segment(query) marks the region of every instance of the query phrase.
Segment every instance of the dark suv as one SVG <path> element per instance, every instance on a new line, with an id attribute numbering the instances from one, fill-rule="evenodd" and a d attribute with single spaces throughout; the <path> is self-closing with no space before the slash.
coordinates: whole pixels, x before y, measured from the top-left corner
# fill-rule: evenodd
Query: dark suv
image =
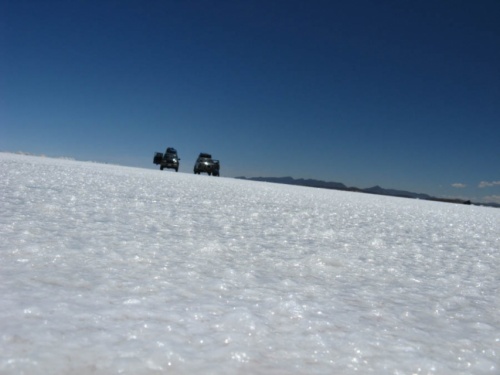
<path id="1" fill-rule="evenodd" d="M 194 166 L 194 173 L 199 174 L 203 172 L 209 175 L 218 176 L 220 175 L 220 164 L 218 160 L 213 160 L 211 154 L 204 153 L 200 153 L 198 157 Z"/>
<path id="2" fill-rule="evenodd" d="M 160 165 L 160 170 L 163 170 L 165 168 L 175 169 L 176 173 L 178 171 L 180 158 L 178 156 L 176 149 L 171 147 L 168 147 L 163 155 L 161 152 L 156 152 L 154 158 L 154 164 Z"/>

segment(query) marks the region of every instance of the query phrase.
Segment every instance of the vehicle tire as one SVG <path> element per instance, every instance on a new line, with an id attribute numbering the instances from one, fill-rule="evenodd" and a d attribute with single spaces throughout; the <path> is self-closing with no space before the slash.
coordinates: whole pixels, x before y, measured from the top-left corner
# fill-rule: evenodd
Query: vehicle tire
<path id="1" fill-rule="evenodd" d="M 175 168 L 175 171 L 178 172 L 178 168 Z"/>
<path id="2" fill-rule="evenodd" d="M 162 166 L 160 166 L 160 170 L 163 170 L 165 168 Z"/>

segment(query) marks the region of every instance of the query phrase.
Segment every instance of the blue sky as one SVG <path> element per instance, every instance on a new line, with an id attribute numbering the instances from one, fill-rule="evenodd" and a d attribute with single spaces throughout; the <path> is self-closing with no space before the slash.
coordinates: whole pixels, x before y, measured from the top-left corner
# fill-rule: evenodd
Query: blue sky
<path id="1" fill-rule="evenodd" d="M 462 197 L 500 202 L 500 0 L 464 1 L 460 0 L 300 1 L 291 0 L 243 1 L 77 1 L 4 0 L 0 2 L 0 151 L 25 152 L 151 168 L 153 154 L 170 146 L 177 148 L 181 158 L 180 172 L 191 173 L 198 152 L 209 152 L 221 161 L 222 176 L 288 176 L 341 182 L 362 188 L 377 185 L 449 197 Z"/>

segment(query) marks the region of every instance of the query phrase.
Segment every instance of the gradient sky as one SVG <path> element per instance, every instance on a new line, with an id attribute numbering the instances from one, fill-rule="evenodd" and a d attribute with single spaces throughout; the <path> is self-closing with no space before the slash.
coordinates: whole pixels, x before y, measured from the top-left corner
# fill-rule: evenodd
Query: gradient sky
<path id="1" fill-rule="evenodd" d="M 335 181 L 362 188 L 377 185 L 447 197 L 459 197 L 500 202 L 500 0 L 421 0 L 356 0 L 350 1 L 318 0 L 210 1 L 0 0 L 0 149 L 151 168 L 154 153 L 170 146 L 177 148 L 181 158 L 180 172 L 191 173 L 198 152 L 209 152 L 221 161 L 221 176 L 287 176 Z"/>

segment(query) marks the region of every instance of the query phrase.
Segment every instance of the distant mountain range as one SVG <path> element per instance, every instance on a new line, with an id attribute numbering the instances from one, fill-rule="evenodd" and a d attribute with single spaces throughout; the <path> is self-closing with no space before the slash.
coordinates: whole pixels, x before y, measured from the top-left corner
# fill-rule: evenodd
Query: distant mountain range
<path id="1" fill-rule="evenodd" d="M 417 193 L 401 190 L 391 189 L 387 189 L 377 186 L 363 189 L 355 187 L 349 187 L 342 183 L 336 182 L 330 182 L 312 179 L 295 179 L 291 177 L 255 177 L 247 178 L 242 176 L 235 178 L 240 179 L 292 185 L 338 190 L 357 192 L 381 195 L 399 197 L 437 201 L 452 203 L 487 206 L 500 208 L 500 204 L 494 203 L 480 204 L 471 202 L 470 200 L 452 199 L 434 197 L 427 194 Z"/>

